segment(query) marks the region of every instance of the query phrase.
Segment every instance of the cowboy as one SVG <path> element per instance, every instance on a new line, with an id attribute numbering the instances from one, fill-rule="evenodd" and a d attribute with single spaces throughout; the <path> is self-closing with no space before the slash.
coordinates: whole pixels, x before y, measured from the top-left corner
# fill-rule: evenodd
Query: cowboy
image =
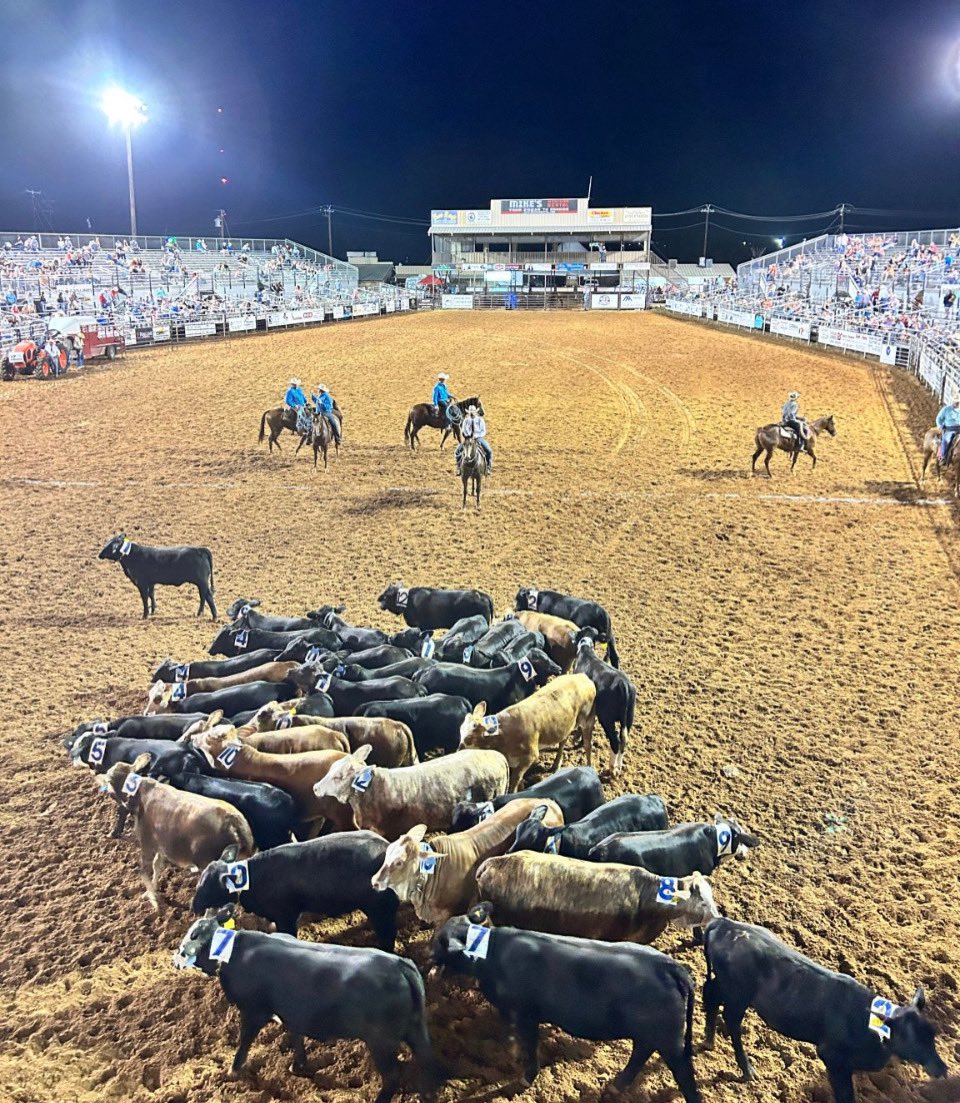
<path id="1" fill-rule="evenodd" d="M 440 372 L 437 377 L 437 382 L 434 387 L 433 392 L 432 401 L 435 413 L 446 417 L 446 409 L 451 400 L 446 383 L 449 378 L 447 374 Z"/>
<path id="2" fill-rule="evenodd" d="M 339 417 L 335 410 L 335 404 L 326 385 L 316 384 L 316 390 L 311 396 L 316 413 L 324 417 L 330 426 L 335 441 L 338 448 L 341 442 L 341 425 Z"/>
<path id="3" fill-rule="evenodd" d="M 798 401 L 800 394 L 794 391 L 789 393 L 788 400 L 782 408 L 781 426 L 790 429 L 795 433 L 797 442 L 796 451 L 804 451 L 806 436 L 803 421 L 799 413 Z"/>
<path id="4" fill-rule="evenodd" d="M 937 415 L 936 424 L 941 431 L 941 442 L 939 460 L 942 466 L 948 463 L 953 446 L 958 434 L 960 434 L 960 393 L 954 397 L 952 403 L 945 404 Z"/>
<path id="5" fill-rule="evenodd" d="M 284 398 L 286 408 L 296 414 L 296 431 L 302 435 L 307 436 L 309 442 L 312 437 L 312 422 L 306 396 L 299 378 L 292 378 L 289 382 L 288 388 Z"/>
<path id="6" fill-rule="evenodd" d="M 492 475 L 492 449 L 486 439 L 486 427 L 484 419 L 479 414 L 476 405 L 468 406 L 467 416 L 463 421 L 461 427 L 461 435 L 464 441 L 473 437 L 485 454 L 487 466 L 487 473 Z M 463 451 L 463 444 L 458 444 L 455 453 L 458 476 L 461 472 L 461 463 Z"/>

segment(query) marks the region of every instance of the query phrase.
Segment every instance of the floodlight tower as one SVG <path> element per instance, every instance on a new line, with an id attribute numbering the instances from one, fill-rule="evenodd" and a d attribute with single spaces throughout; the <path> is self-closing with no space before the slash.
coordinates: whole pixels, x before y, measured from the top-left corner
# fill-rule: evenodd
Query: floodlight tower
<path id="1" fill-rule="evenodd" d="M 131 232 L 132 237 L 137 237 L 137 229 L 131 134 L 133 129 L 148 120 L 146 106 L 139 98 L 116 86 L 111 86 L 104 91 L 101 101 L 101 106 L 111 125 L 120 125 L 125 132 L 127 163 Z"/>

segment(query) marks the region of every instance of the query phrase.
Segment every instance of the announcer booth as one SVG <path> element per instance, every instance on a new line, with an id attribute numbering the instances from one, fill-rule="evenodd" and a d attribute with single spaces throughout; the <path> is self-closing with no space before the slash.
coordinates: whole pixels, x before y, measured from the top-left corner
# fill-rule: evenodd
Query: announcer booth
<path id="1" fill-rule="evenodd" d="M 463 292 L 551 289 L 561 292 L 630 291 L 643 289 L 649 278 L 652 207 L 590 207 L 588 198 L 551 198 L 547 199 L 494 199 L 488 209 L 444 209 L 431 211 L 430 237 L 434 271 Z"/>

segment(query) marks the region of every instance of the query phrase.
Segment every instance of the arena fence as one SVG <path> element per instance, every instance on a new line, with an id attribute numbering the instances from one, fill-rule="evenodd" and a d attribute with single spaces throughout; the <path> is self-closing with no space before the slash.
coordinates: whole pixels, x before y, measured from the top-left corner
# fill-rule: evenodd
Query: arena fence
<path id="1" fill-rule="evenodd" d="M 648 307 L 648 295 L 644 292 L 631 292 L 612 290 L 608 292 L 589 292 L 560 291 L 548 289 L 526 289 L 516 292 L 492 292 L 442 293 L 435 297 L 434 305 L 445 310 L 503 310 L 544 311 L 596 309 L 605 310 L 642 310 Z"/>

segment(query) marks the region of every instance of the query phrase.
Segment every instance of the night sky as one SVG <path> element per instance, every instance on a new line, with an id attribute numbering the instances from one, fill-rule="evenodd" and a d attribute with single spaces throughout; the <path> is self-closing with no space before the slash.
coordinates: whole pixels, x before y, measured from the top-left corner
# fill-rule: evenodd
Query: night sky
<path id="1" fill-rule="evenodd" d="M 960 5 L 954 2 L 757 4 L 750 2 L 685 4 L 520 2 L 450 5 L 430 0 L 254 3 L 87 0 L 1 0 L 0 226 L 12 231 L 33 229 L 35 212 L 25 188 L 40 189 L 54 230 L 128 230 L 124 143 L 99 110 L 100 92 L 113 81 L 141 96 L 151 117 L 133 138 L 140 233 L 213 233 L 214 211 L 223 205 L 232 235 L 288 236 L 325 249 L 327 224 L 322 215 L 287 216 L 325 204 L 427 223 L 430 207 L 487 207 L 490 198 L 583 196 L 593 174 L 593 205 L 653 205 L 655 250 L 687 261 L 699 255 L 702 235 L 697 214 L 658 221 L 655 214 L 712 203 L 740 212 L 775 216 L 829 210 L 842 201 L 890 214 L 847 216 L 851 229 L 956 226 L 960 219 Z M 376 249 L 389 260 L 427 260 L 426 226 L 369 219 L 336 211 L 334 250 Z M 717 214 L 709 252 L 718 259 L 744 260 L 747 241 L 771 248 L 773 235 L 794 241 L 823 231 L 830 221 L 752 223 Z"/>

